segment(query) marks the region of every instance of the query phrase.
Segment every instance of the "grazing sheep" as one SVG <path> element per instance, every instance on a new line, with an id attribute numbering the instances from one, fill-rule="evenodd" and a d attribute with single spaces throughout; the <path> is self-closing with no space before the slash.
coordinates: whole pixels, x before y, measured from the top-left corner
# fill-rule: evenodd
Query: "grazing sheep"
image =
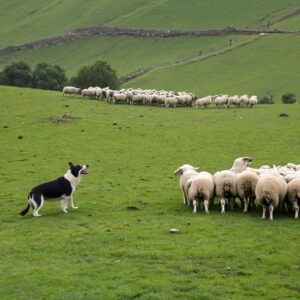
<path id="1" fill-rule="evenodd" d="M 189 179 L 193 176 L 198 174 L 197 170 L 199 169 L 187 164 L 180 166 L 174 173 L 174 175 L 179 176 L 180 176 L 179 186 L 183 194 L 183 203 L 189 205 L 189 203 L 187 195 L 185 189 L 186 184 Z"/>
<path id="2" fill-rule="evenodd" d="M 214 185 L 213 178 L 211 174 L 207 172 L 201 172 L 196 175 L 192 176 L 187 182 L 185 187 L 188 197 L 189 202 L 193 202 L 193 213 L 197 213 L 197 208 L 199 204 L 199 201 L 204 201 L 205 213 L 209 213 L 209 212 L 208 208 L 211 200 L 213 199 L 214 195 Z"/>
<path id="3" fill-rule="evenodd" d="M 216 172 L 213 177 L 214 181 L 215 188 L 215 192 L 216 196 L 220 198 L 221 208 L 221 213 L 225 213 L 225 208 L 226 198 L 230 204 L 232 210 L 234 207 L 234 201 L 237 195 L 236 185 L 237 175 L 237 174 L 229 170 L 224 170 L 222 171 Z"/>
<path id="4" fill-rule="evenodd" d="M 257 96 L 254 95 L 250 97 L 249 101 L 249 105 L 252 107 L 256 105 L 257 105 L 258 101 L 258 100 Z"/>
<path id="5" fill-rule="evenodd" d="M 255 193 L 256 186 L 258 181 L 258 175 L 255 173 L 251 171 L 246 170 L 239 174 L 237 180 L 237 191 L 238 195 L 243 202 L 244 206 L 244 212 L 248 212 L 248 207 L 254 207 Z"/>
<path id="6" fill-rule="evenodd" d="M 67 94 L 79 94 L 81 93 L 81 89 L 79 88 L 78 88 L 71 86 L 67 86 L 63 88 L 63 96 L 65 96 Z"/>
<path id="7" fill-rule="evenodd" d="M 299 218 L 299 214 L 300 196 L 300 177 L 294 179 L 289 182 L 287 188 L 288 188 L 287 193 L 287 197 L 289 202 L 292 206 L 294 211 L 295 211 L 295 219 L 297 219 Z"/>
<path id="8" fill-rule="evenodd" d="M 283 179 L 272 174 L 263 174 L 259 176 L 255 192 L 257 203 L 263 207 L 262 219 L 266 219 L 266 208 L 268 205 L 270 214 L 269 216 L 269 220 L 273 220 L 273 210 L 279 205 L 277 204 L 282 204 L 286 196 L 287 192 L 287 184 Z"/>
<path id="9" fill-rule="evenodd" d="M 197 99 L 195 102 L 195 106 L 197 110 L 199 108 L 197 107 L 204 106 L 206 108 L 208 106 L 212 103 L 212 98 L 214 97 L 210 96 L 208 96 L 203 98 Z"/>

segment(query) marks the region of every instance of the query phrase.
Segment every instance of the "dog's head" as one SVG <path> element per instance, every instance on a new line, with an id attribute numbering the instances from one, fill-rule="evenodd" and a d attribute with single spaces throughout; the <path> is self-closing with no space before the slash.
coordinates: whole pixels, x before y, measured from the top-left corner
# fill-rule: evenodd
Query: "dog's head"
<path id="1" fill-rule="evenodd" d="M 87 168 L 88 170 L 89 165 L 73 165 L 70 161 L 69 164 L 70 170 L 72 174 L 74 177 L 78 177 L 82 175 L 87 175 L 88 173 Z"/>

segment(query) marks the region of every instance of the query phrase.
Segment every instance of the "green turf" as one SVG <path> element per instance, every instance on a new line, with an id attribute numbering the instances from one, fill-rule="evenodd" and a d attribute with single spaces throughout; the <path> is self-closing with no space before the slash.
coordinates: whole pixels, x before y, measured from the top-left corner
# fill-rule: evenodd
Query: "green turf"
<path id="1" fill-rule="evenodd" d="M 177 179 L 172 173 L 180 164 L 189 163 L 211 172 L 230 167 L 236 157 L 246 155 L 253 157 L 253 166 L 269 164 L 299 163 L 300 105 L 274 105 L 258 106 L 253 109 L 200 109 L 188 108 L 170 109 L 151 107 L 116 105 L 70 97 L 62 97 L 61 93 L 27 89 L 0 87 L 0 143 L 1 224 L 0 239 L 1 299 L 224 299 L 297 299 L 299 295 L 299 221 L 275 211 L 273 222 L 261 220 L 261 210 L 245 215 L 239 210 L 221 215 L 217 205 L 208 216 L 201 211 L 195 216 L 182 202 Z M 74 196 L 74 201 L 80 208 L 76 211 L 71 211 L 66 215 L 60 212 L 59 203 L 46 203 L 41 211 L 42 218 L 35 218 L 30 215 L 21 218 L 17 213 L 26 206 L 26 197 L 31 187 L 43 181 L 52 179 L 65 173 L 68 161 L 90 164 L 90 174 L 84 178 Z M 57 122 L 64 113 L 75 118 L 70 122 Z M 173 235 L 167 232 L 174 227 L 181 233 Z M 127 206 L 135 206 L 139 210 L 129 211 Z M 278 116 L 283 112 L 289 114 L 285 119 Z"/>
<path id="2" fill-rule="evenodd" d="M 249 37 L 245 36 L 205 37 L 188 37 L 166 38 L 145 38 L 123 37 L 106 37 L 94 36 L 74 41 L 65 45 L 61 46 L 43 48 L 19 52 L 20 53 L 0 57 L 0 65 L 2 68 L 13 61 L 17 61 L 22 60 L 34 68 L 36 64 L 42 61 L 46 61 L 53 64 L 57 64 L 66 70 L 69 76 L 75 75 L 81 66 L 92 64 L 98 59 L 105 60 L 109 62 L 114 69 L 116 69 L 119 76 L 129 73 L 141 68 L 161 64 L 184 60 L 190 57 L 198 56 L 200 51 L 202 55 L 220 49 L 228 47 L 230 38 L 235 40 L 235 43 L 245 42 Z"/>
<path id="3" fill-rule="evenodd" d="M 246 93 L 251 94 L 264 95 L 269 89 L 275 96 L 275 101 L 280 103 L 282 94 L 286 92 L 292 92 L 296 94 L 299 100 L 300 92 L 300 88 L 298 83 L 300 79 L 300 63 L 299 59 L 300 47 L 298 35 L 276 36 L 270 35 L 260 37 L 253 42 L 226 52 L 220 55 L 212 56 L 206 59 L 174 67 L 157 70 L 126 84 L 128 86 L 147 88 L 186 90 L 192 91 L 201 96 L 212 94 L 242 94 Z"/>
<path id="4" fill-rule="evenodd" d="M 212 0 L 190 0 L 186 1 L 176 0 L 125 0 L 91 0 L 87 1 L 77 0 L 52 1 L 40 0 L 21 1 L 12 0 L 10 1 L 0 1 L 0 47 L 22 43 L 63 33 L 79 27 L 84 27 L 99 24 L 113 25 L 130 27 L 179 29 L 204 28 L 217 28 L 229 26 L 243 27 L 260 27 L 270 20 L 274 21 L 300 5 L 300 0 L 254 0 L 250 1 L 244 0 L 224 0 L 220 1 Z"/>

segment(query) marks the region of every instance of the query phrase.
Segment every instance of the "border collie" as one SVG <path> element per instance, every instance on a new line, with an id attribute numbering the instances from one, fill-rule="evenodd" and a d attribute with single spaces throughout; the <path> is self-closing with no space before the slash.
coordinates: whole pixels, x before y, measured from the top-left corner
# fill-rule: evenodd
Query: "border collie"
<path id="1" fill-rule="evenodd" d="M 32 189 L 28 196 L 28 205 L 24 210 L 20 212 L 20 215 L 23 216 L 28 213 L 31 205 L 33 212 L 33 216 L 37 217 L 40 216 L 39 211 L 42 207 L 45 200 L 61 200 L 61 207 L 63 212 L 67 213 L 68 202 L 73 209 L 77 209 L 79 207 L 75 207 L 73 201 L 73 194 L 76 188 L 80 182 L 82 175 L 88 174 L 88 165 L 74 165 L 69 161 L 69 169 L 64 176 L 60 177 L 55 180 L 44 183 L 37 186 Z"/>

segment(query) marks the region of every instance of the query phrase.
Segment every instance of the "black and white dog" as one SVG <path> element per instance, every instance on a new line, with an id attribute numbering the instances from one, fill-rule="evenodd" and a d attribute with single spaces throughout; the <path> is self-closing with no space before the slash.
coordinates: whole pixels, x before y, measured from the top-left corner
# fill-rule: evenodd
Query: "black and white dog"
<path id="1" fill-rule="evenodd" d="M 33 216 L 40 216 L 39 211 L 42 207 L 45 200 L 61 200 L 61 207 L 63 212 L 67 213 L 68 202 L 73 209 L 77 209 L 79 207 L 75 207 L 73 201 L 73 194 L 76 188 L 80 182 L 82 175 L 88 174 L 88 165 L 78 165 L 74 166 L 70 161 L 69 164 L 69 169 L 65 175 L 56 179 L 52 181 L 41 184 L 37 186 L 32 189 L 28 196 L 28 204 L 26 208 L 20 212 L 21 217 L 27 214 L 31 206 L 33 210 Z"/>

